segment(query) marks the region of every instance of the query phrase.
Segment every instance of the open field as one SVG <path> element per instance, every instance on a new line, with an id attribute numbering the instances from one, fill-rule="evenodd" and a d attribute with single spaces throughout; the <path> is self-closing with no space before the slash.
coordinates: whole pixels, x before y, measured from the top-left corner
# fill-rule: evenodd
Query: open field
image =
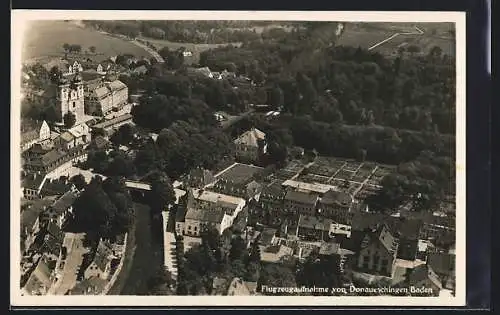
<path id="1" fill-rule="evenodd" d="M 187 43 L 173 42 L 166 40 L 155 39 L 141 36 L 137 39 L 151 43 L 155 48 L 159 50 L 164 47 L 167 47 L 172 50 L 176 50 L 183 47 L 187 50 L 192 52 L 194 54 L 190 57 L 185 57 L 184 59 L 186 64 L 197 64 L 199 61 L 200 53 L 207 50 L 215 48 L 220 47 L 226 46 L 230 44 L 235 46 L 239 46 L 242 44 L 240 43 L 216 44 L 201 44 Z"/>
<path id="2" fill-rule="evenodd" d="M 423 35 L 399 35 L 377 47 L 372 50 L 386 55 L 393 55 L 396 50 L 401 46 L 415 45 L 419 47 L 422 53 L 428 53 L 432 47 L 439 46 L 445 54 L 454 55 L 455 46 L 453 34 L 454 28 L 453 23 L 347 23 L 344 31 L 338 40 L 337 45 L 369 48 L 378 43 L 390 37 L 396 33 L 410 33 L 415 31 L 415 25 L 419 29 L 423 31 Z"/>
<path id="3" fill-rule="evenodd" d="M 97 61 L 103 60 L 115 55 L 129 53 L 137 57 L 152 57 L 145 50 L 126 40 L 121 39 L 102 34 L 94 30 L 80 27 L 73 23 L 61 21 L 37 21 L 32 23 L 25 33 L 25 45 L 23 46 L 22 61 L 43 57 L 56 57 L 65 55 L 62 47 L 64 43 L 73 44 L 78 44 L 82 46 L 82 53 L 91 46 L 96 46 L 96 55 L 92 54 L 91 58 Z"/>

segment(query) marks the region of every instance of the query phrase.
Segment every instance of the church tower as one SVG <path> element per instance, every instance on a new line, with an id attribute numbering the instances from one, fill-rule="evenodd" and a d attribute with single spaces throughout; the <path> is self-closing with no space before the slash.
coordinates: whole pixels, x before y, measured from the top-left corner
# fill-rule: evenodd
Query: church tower
<path id="1" fill-rule="evenodd" d="M 81 78 L 78 74 L 74 78 L 70 79 L 64 79 L 60 83 L 58 88 L 57 99 L 58 104 L 61 116 L 61 121 L 64 122 L 64 118 L 67 113 L 70 112 L 74 114 L 76 120 L 75 125 L 80 124 L 84 118 L 84 86 Z"/>

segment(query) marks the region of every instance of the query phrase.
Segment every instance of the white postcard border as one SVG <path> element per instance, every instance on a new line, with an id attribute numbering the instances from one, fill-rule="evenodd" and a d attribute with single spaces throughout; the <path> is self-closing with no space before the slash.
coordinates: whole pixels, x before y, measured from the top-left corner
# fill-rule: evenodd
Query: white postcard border
<path id="1" fill-rule="evenodd" d="M 465 168 L 466 143 L 465 54 L 466 43 L 465 12 L 370 12 L 354 11 L 350 12 L 332 11 L 90 11 L 40 10 L 13 10 L 11 18 L 11 162 L 11 258 L 10 282 L 11 288 L 11 306 L 188 306 L 287 306 L 392 306 L 463 306 L 466 302 L 465 264 L 466 256 L 466 187 Z M 456 296 L 447 298 L 443 297 L 357 297 L 251 296 L 240 297 L 232 296 L 51 296 L 21 296 L 19 288 L 20 267 L 20 199 L 21 195 L 20 170 L 20 109 L 19 102 L 21 94 L 20 85 L 22 39 L 26 23 L 31 20 L 67 20 L 78 19 L 124 20 L 128 19 L 215 20 L 290 20 L 372 22 L 454 22 L 456 26 L 456 168 Z"/>

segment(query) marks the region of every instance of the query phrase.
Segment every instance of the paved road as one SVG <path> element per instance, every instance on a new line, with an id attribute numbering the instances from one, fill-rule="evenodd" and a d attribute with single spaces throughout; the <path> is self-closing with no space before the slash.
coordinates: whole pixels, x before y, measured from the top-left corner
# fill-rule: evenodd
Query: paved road
<path id="1" fill-rule="evenodd" d="M 58 295 L 64 295 L 75 286 L 77 280 L 77 276 L 85 254 L 89 252 L 89 249 L 83 246 L 83 241 L 85 237 L 85 233 L 66 233 L 65 238 L 62 245 L 68 248 L 66 260 L 63 267 L 62 276 L 54 285 L 50 290 L 51 294 Z"/>

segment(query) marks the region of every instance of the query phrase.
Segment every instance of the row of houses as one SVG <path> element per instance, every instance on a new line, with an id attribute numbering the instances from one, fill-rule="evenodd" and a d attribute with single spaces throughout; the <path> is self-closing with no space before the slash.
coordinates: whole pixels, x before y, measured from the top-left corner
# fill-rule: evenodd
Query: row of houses
<path id="1" fill-rule="evenodd" d="M 76 283 L 68 288 L 67 294 L 100 294 L 104 289 L 117 269 L 125 249 L 126 235 L 118 235 L 113 241 L 101 239 L 88 250 L 79 266 L 71 266 L 76 268 L 75 274 L 67 274 L 65 267 L 66 263 L 73 265 L 78 259 L 79 252 L 74 250 L 76 241 L 75 234 L 63 232 L 66 224 L 73 214 L 73 205 L 79 195 L 79 191 L 73 186 L 69 190 L 59 195 L 50 195 L 34 201 L 29 207 L 23 209 L 21 213 L 21 248 L 22 252 L 21 265 L 21 293 L 25 295 L 45 295 L 50 293 L 57 283 L 68 282 L 64 277 L 76 277 Z"/>

